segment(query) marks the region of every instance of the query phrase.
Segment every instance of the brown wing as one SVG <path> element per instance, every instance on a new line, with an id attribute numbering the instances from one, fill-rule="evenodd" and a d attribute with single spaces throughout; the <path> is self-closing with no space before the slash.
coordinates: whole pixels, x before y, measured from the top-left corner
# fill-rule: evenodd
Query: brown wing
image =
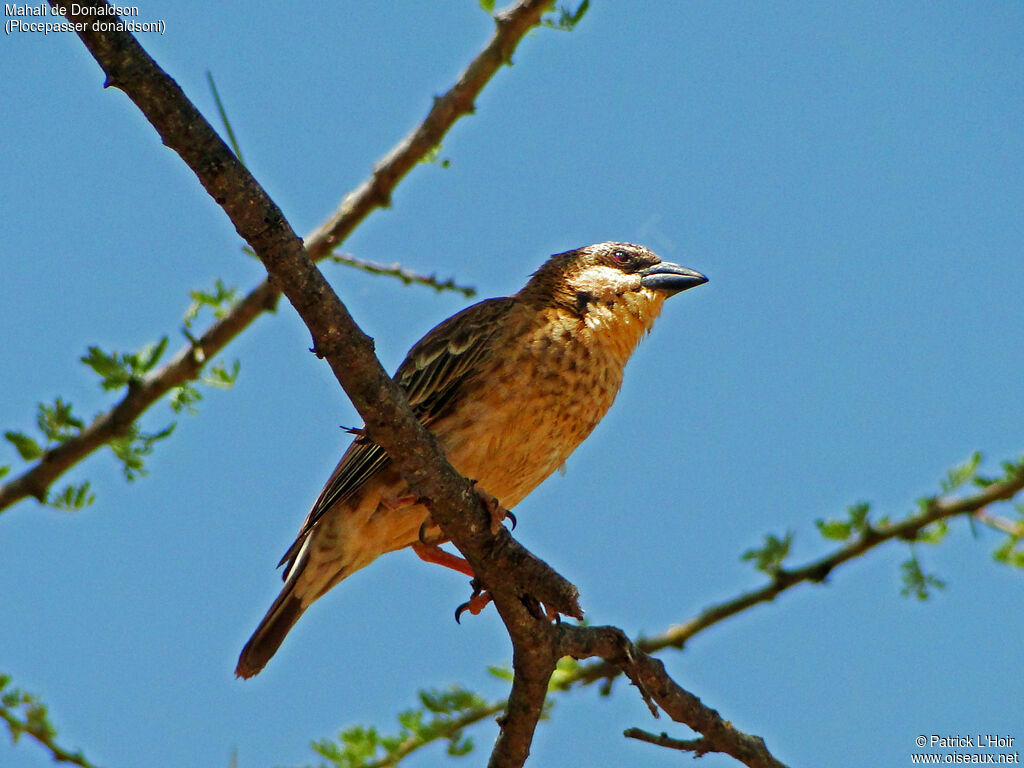
<path id="1" fill-rule="evenodd" d="M 486 300 L 471 306 L 444 321 L 413 346 L 393 378 L 406 392 L 411 408 L 423 425 L 429 427 L 454 399 L 464 383 L 468 381 L 478 362 L 490 347 L 495 331 L 502 326 L 501 319 L 516 305 L 516 299 L 510 297 Z M 282 577 L 287 578 L 304 543 L 326 511 L 334 505 L 347 499 L 391 461 L 382 448 L 364 436 L 356 439 L 346 451 L 309 512 L 294 543 L 278 564 L 288 564 Z"/>

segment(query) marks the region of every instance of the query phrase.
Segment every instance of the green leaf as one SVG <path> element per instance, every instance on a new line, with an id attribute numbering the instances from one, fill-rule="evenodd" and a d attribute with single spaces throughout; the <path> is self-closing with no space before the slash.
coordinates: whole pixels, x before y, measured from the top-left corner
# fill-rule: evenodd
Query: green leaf
<path id="1" fill-rule="evenodd" d="M 13 431 L 6 431 L 4 434 L 5 439 L 13 445 L 23 460 L 28 461 L 32 461 L 41 457 L 44 452 L 43 448 L 38 444 L 36 440 L 21 432 Z"/>
<path id="2" fill-rule="evenodd" d="M 944 519 L 936 522 L 918 531 L 915 537 L 915 541 L 927 544 L 937 544 L 941 542 L 948 532 L 948 522 Z"/>
<path id="3" fill-rule="evenodd" d="M 850 538 L 852 531 L 852 527 L 850 523 L 846 521 L 836 520 L 828 520 L 816 519 L 815 524 L 823 538 L 839 541 L 845 541 Z"/>
<path id="4" fill-rule="evenodd" d="M 137 353 L 107 353 L 95 345 L 88 347 L 87 354 L 79 359 L 95 371 L 101 378 L 101 385 L 104 390 L 113 390 L 127 385 L 133 381 L 137 381 L 154 368 L 166 349 L 169 337 L 164 336 L 160 341 L 144 345 Z"/>
<path id="5" fill-rule="evenodd" d="M 95 495 L 91 493 L 89 481 L 83 481 L 79 486 L 68 485 L 56 495 L 48 496 L 46 504 L 59 510 L 71 512 L 79 510 L 92 504 L 95 500 Z"/>
<path id="6" fill-rule="evenodd" d="M 862 534 L 869 528 L 868 518 L 871 506 L 866 502 L 859 502 L 847 508 L 848 518 L 853 530 Z"/>
<path id="7" fill-rule="evenodd" d="M 1024 548 L 1021 547 L 1021 543 L 1024 539 L 1024 503 L 1014 501 L 1013 508 L 1017 516 L 1016 520 L 1008 521 L 1009 525 L 1005 526 L 1006 539 L 992 553 L 994 560 L 1007 566 L 1024 569 Z"/>
<path id="8" fill-rule="evenodd" d="M 139 351 L 128 357 L 129 364 L 133 373 L 136 377 L 140 374 L 147 373 L 153 369 L 165 351 L 169 340 L 167 336 L 163 336 L 157 343 L 149 343 L 143 346 Z"/>
<path id="9" fill-rule="evenodd" d="M 940 590 L 946 588 L 946 582 L 935 576 L 924 572 L 916 555 L 912 552 L 911 557 L 901 564 L 901 574 L 903 585 L 900 591 L 901 595 L 906 596 L 912 595 L 920 601 L 925 601 L 930 598 L 932 589 Z"/>
<path id="10" fill-rule="evenodd" d="M 1008 536 L 1006 540 L 998 547 L 993 551 L 992 555 L 994 560 L 1008 566 L 1017 568 L 1024 569 L 1024 549 L 1020 549 L 1021 537 Z"/>
<path id="11" fill-rule="evenodd" d="M 117 458 L 122 462 L 124 475 L 128 481 L 132 481 L 146 474 L 144 466 L 144 457 L 151 454 L 155 443 L 170 436 L 177 424 L 172 423 L 157 433 L 144 433 L 137 424 L 133 424 L 126 435 L 111 440 L 108 445 Z"/>
<path id="12" fill-rule="evenodd" d="M 947 471 L 946 476 L 939 482 L 944 493 L 948 494 L 972 480 L 981 461 L 982 455 L 980 451 L 975 451 L 970 458 Z"/>
<path id="13" fill-rule="evenodd" d="M 767 534 L 764 538 L 764 545 L 760 548 L 750 549 L 743 553 L 741 560 L 754 562 L 756 569 L 772 576 L 776 574 L 781 570 L 782 563 L 789 553 L 794 536 L 793 532 L 787 532 L 781 540 L 773 534 Z"/>
<path id="14" fill-rule="evenodd" d="M 422 710 L 407 710 L 398 714 L 397 719 L 401 727 L 406 730 L 416 734 L 422 730 L 422 721 L 424 714 Z"/>
<path id="15" fill-rule="evenodd" d="M 216 387 L 226 389 L 231 388 L 235 383 L 239 374 L 240 368 L 240 361 L 234 360 L 230 372 L 225 366 L 223 362 L 218 362 L 210 366 L 203 378 L 203 383 Z"/>
<path id="16" fill-rule="evenodd" d="M 1004 480 L 1012 480 L 1020 475 L 1024 472 L 1024 456 L 1016 462 L 1010 461 L 1004 461 L 1000 463 L 1004 471 Z"/>
<path id="17" fill-rule="evenodd" d="M 589 0 L 583 0 L 575 11 L 570 11 L 566 8 L 562 6 L 557 7 L 552 13 L 557 12 L 558 16 L 554 18 L 547 16 L 542 20 L 542 25 L 559 31 L 570 31 L 578 24 L 589 9 Z"/>
<path id="18" fill-rule="evenodd" d="M 474 748 L 474 743 L 472 737 L 467 736 L 461 737 L 456 733 L 449 741 L 446 751 L 449 756 L 458 757 L 464 756 L 470 753 Z"/>
<path id="19" fill-rule="evenodd" d="M 208 70 L 206 73 L 207 79 L 218 113 L 223 124 L 228 137 L 229 142 L 239 162 L 245 165 L 239 144 L 235 135 L 223 104 L 213 78 L 212 73 Z"/>
<path id="20" fill-rule="evenodd" d="M 564 691 L 569 689 L 572 683 L 576 680 L 580 665 L 578 661 L 571 657 L 567 656 L 562 658 L 557 662 L 555 671 L 553 672 L 548 685 L 549 692 L 559 690 Z"/>
<path id="21" fill-rule="evenodd" d="M 511 683 L 514 679 L 514 672 L 507 666 L 488 666 L 487 671 L 493 676 L 497 678 Z"/>
<path id="22" fill-rule="evenodd" d="M 39 429 L 51 443 L 61 443 L 78 434 L 85 426 L 84 422 L 72 414 L 72 406 L 58 397 L 52 406 L 42 403 L 37 404 L 37 415 L 36 422 Z"/>
<path id="23" fill-rule="evenodd" d="M 7 465 L 0 465 L 0 479 L 7 475 L 11 471 L 11 467 Z"/>
<path id="24" fill-rule="evenodd" d="M 193 406 L 202 400 L 202 395 L 192 382 L 186 382 L 180 386 L 173 388 L 170 401 L 170 406 L 175 413 L 179 413 L 184 410 L 191 414 L 195 414 L 199 411 Z"/>
<path id="25" fill-rule="evenodd" d="M 486 13 L 491 14 L 493 13 L 495 2 L 495 0 L 479 0 L 479 5 Z"/>
<path id="26" fill-rule="evenodd" d="M 848 539 L 855 533 L 863 535 L 869 528 L 868 515 L 870 511 L 870 504 L 866 502 L 859 502 L 846 508 L 847 516 L 846 520 L 816 520 L 815 524 L 824 538 L 833 540 L 844 541 Z"/>
<path id="27" fill-rule="evenodd" d="M 186 311 L 184 318 L 185 330 L 192 328 L 192 323 L 204 307 L 209 307 L 215 319 L 219 319 L 226 315 L 235 303 L 238 288 L 232 287 L 228 288 L 221 279 L 217 277 L 212 291 L 192 290 L 188 292 L 193 302 Z"/>
<path id="28" fill-rule="evenodd" d="M 474 693 L 458 686 L 453 686 L 445 689 L 431 689 L 418 692 L 421 707 L 401 712 L 397 717 L 399 726 L 398 732 L 390 735 L 382 735 L 373 727 L 356 726 L 343 730 L 335 741 L 323 740 L 311 744 L 314 751 L 338 768 L 361 768 L 371 763 L 393 765 L 410 753 L 429 743 L 442 739 L 447 741 L 447 753 L 454 756 L 467 755 L 473 748 L 472 740 L 462 736 L 463 727 L 500 712 L 505 702 L 489 703 Z"/>
<path id="29" fill-rule="evenodd" d="M 125 385 L 130 381 L 131 375 L 127 365 L 116 353 L 108 354 L 95 345 L 87 348 L 87 354 L 79 359 L 95 371 L 102 378 L 102 385 L 105 390 L 115 389 Z"/>

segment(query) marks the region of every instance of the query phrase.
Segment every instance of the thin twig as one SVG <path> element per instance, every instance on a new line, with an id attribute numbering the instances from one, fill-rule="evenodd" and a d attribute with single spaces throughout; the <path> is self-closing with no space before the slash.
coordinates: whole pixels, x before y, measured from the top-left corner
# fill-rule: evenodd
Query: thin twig
<path id="1" fill-rule="evenodd" d="M 27 720 L 21 720 L 11 713 L 6 707 L 0 706 L 0 718 L 7 723 L 13 739 L 22 734 L 26 734 L 35 740 L 45 748 L 55 762 L 61 762 L 79 766 L 83 768 L 97 768 L 94 764 L 88 761 L 81 751 L 70 752 L 56 743 L 55 734 L 44 728 L 38 727 Z"/>
<path id="2" fill-rule="evenodd" d="M 326 223 L 305 239 L 306 251 L 315 261 L 327 257 L 376 208 L 386 205 L 400 180 L 440 143 L 457 119 L 472 113 L 475 99 L 509 57 L 529 30 L 537 26 L 546 3 L 539 0 L 524 0 L 499 15 L 492 38 L 447 92 L 436 98 L 425 119 L 378 162 L 369 178 L 346 196 Z M 0 486 L 0 513 L 30 495 L 43 503 L 50 488 L 59 477 L 114 438 L 122 436 L 143 413 L 173 389 L 199 377 L 202 367 L 264 312 L 275 308 L 281 292 L 265 279 L 192 343 L 180 349 L 171 361 L 145 378 L 138 386 L 130 387 L 119 402 L 96 418 L 86 429 L 45 453 L 41 459 Z"/>
<path id="3" fill-rule="evenodd" d="M 397 278 L 404 284 L 418 284 L 433 288 L 439 292 L 448 290 L 460 293 L 469 299 L 476 295 L 476 289 L 470 286 L 464 286 L 456 284 L 453 277 L 441 282 L 436 275 L 423 275 L 404 268 L 399 264 L 383 265 L 367 260 L 360 259 L 347 254 L 333 254 L 328 257 L 332 262 L 345 265 L 374 275 L 389 276 Z"/>
<path id="4" fill-rule="evenodd" d="M 638 728 L 630 728 L 623 731 L 623 736 L 671 749 L 688 752 L 693 752 L 695 757 L 700 757 L 710 751 L 706 740 L 702 738 L 682 740 L 670 737 L 664 732 L 656 735 Z"/>
<path id="5" fill-rule="evenodd" d="M 974 514 L 975 518 L 990 527 L 1017 539 L 1024 538 L 1024 522 L 1014 521 L 1002 516 L 989 514 L 986 509 L 982 508 L 977 510 Z"/>
<path id="6" fill-rule="evenodd" d="M 689 620 L 670 628 L 660 635 L 639 640 L 636 645 L 647 654 L 670 647 L 680 649 L 695 635 L 728 618 L 761 603 L 770 602 L 787 590 L 806 582 L 821 583 L 839 566 L 884 543 L 895 540 L 914 540 L 924 529 L 941 520 L 961 515 L 971 515 L 993 503 L 1009 500 L 1024 489 L 1024 463 L 1014 474 L 985 488 L 977 494 L 953 499 L 940 499 L 926 509 L 895 523 L 868 528 L 857 540 L 838 548 L 828 555 L 796 569 L 783 569 L 766 585 L 705 609 Z M 586 684 L 616 676 L 620 671 L 613 665 L 599 662 L 580 667 L 575 676 L 567 681 Z"/>
<path id="7" fill-rule="evenodd" d="M 488 704 L 472 710 L 454 719 L 435 731 L 427 738 L 416 735 L 411 736 L 403 742 L 391 753 L 379 760 L 363 764 L 361 768 L 391 768 L 396 765 L 409 755 L 436 741 L 453 738 L 465 728 L 501 713 L 506 709 L 507 702 L 503 700 Z"/>

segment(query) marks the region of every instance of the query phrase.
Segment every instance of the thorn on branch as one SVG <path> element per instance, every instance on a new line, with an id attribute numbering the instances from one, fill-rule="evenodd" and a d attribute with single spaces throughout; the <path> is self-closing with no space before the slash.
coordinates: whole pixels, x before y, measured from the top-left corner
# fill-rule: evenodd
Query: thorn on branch
<path id="1" fill-rule="evenodd" d="M 633 684 L 638 690 L 642 698 L 649 709 L 652 715 L 656 719 L 660 717 L 659 709 L 648 690 L 641 679 L 637 665 L 637 658 L 634 652 L 635 648 L 623 633 L 622 639 L 624 642 L 624 652 L 628 667 L 622 667 Z"/>

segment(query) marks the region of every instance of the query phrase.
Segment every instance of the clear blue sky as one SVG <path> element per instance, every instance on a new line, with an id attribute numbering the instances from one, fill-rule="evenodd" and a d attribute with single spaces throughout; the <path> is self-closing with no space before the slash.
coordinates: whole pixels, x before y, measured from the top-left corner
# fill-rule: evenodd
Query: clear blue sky
<path id="1" fill-rule="evenodd" d="M 794 565 L 829 551 L 812 524 L 864 499 L 881 515 L 904 516 L 953 464 L 982 449 L 989 469 L 1024 450 L 1022 287 L 1024 283 L 1024 5 L 1015 2 L 687 3 L 596 3 L 573 34 L 542 30 L 530 37 L 442 146 L 451 167 L 422 165 L 344 246 L 349 253 L 475 284 L 481 298 L 515 292 L 548 254 L 599 240 L 634 240 L 710 276 L 711 283 L 674 299 L 631 363 L 617 405 L 567 466 L 517 508 L 519 539 L 578 585 L 589 620 L 651 635 L 764 581 L 739 555 L 769 533 L 795 532 Z M 338 428 L 359 420 L 285 304 L 227 350 L 242 372 L 233 392 L 213 391 L 149 460 L 149 476 L 128 486 L 107 450 L 74 469 L 69 480 L 92 479 L 98 501 L 73 517 L 26 502 L 0 516 L 0 668 L 49 703 L 63 741 L 103 766 L 226 766 L 233 747 L 243 768 L 312 763 L 308 742 L 358 722 L 393 730 L 393 714 L 413 704 L 416 689 L 458 682 L 496 697 L 504 689 L 484 668 L 509 661 L 508 639 L 493 611 L 456 626 L 451 610 L 468 596 L 465 580 L 403 552 L 383 558 L 336 589 L 306 615 L 261 677 L 242 683 L 231 675 L 238 651 L 280 586 L 274 567 L 348 440 Z M 261 278 L 227 220 L 121 92 L 101 90 L 102 74 L 75 36 L 19 34 L 0 39 L 4 156 L 0 171 L 3 336 L 0 429 L 31 429 L 36 401 L 62 396 L 88 417 L 112 402 L 77 359 L 92 344 L 127 352 L 168 333 L 175 348 L 190 288 L 210 287 L 217 276 L 245 291 Z M 662 654 L 677 680 L 793 766 L 907 766 L 917 734 L 1000 733 L 1024 742 L 1024 677 L 1019 672 L 1024 576 L 991 562 L 996 534 L 958 521 L 940 548 L 917 547 L 924 566 L 949 584 L 927 604 L 898 595 L 906 545 L 890 545 L 834 573 L 827 586 L 802 587 L 698 636 L 685 651 Z M 215 115 L 204 72 L 213 71 L 249 165 L 300 232 L 310 232 L 420 118 L 488 38 L 492 23 L 473 1 L 389 5 L 355 1 L 255 5 L 155 2 L 139 5 L 140 20 L 165 20 L 167 33 L 139 39 L 212 120 Z M 690 759 L 620 737 L 630 725 L 686 736 L 666 718 L 653 723 L 635 692 L 620 684 L 610 700 L 589 689 L 561 699 L 534 742 L 532 766 L 677 765 Z M 325 271 L 391 370 L 420 336 L 467 301 L 330 266 Z M 0 764 L 12 768 L 49 765 L 36 745 L 0 743 Z M 143 419 L 152 431 L 176 418 L 161 404 Z M 408 764 L 433 766 L 445 759 L 436 746 Z M 489 724 L 472 732 L 485 750 L 496 729 Z M 17 463 L 12 449 L 0 447 L 0 463 Z M 708 768 L 736 763 L 709 755 Z"/>

